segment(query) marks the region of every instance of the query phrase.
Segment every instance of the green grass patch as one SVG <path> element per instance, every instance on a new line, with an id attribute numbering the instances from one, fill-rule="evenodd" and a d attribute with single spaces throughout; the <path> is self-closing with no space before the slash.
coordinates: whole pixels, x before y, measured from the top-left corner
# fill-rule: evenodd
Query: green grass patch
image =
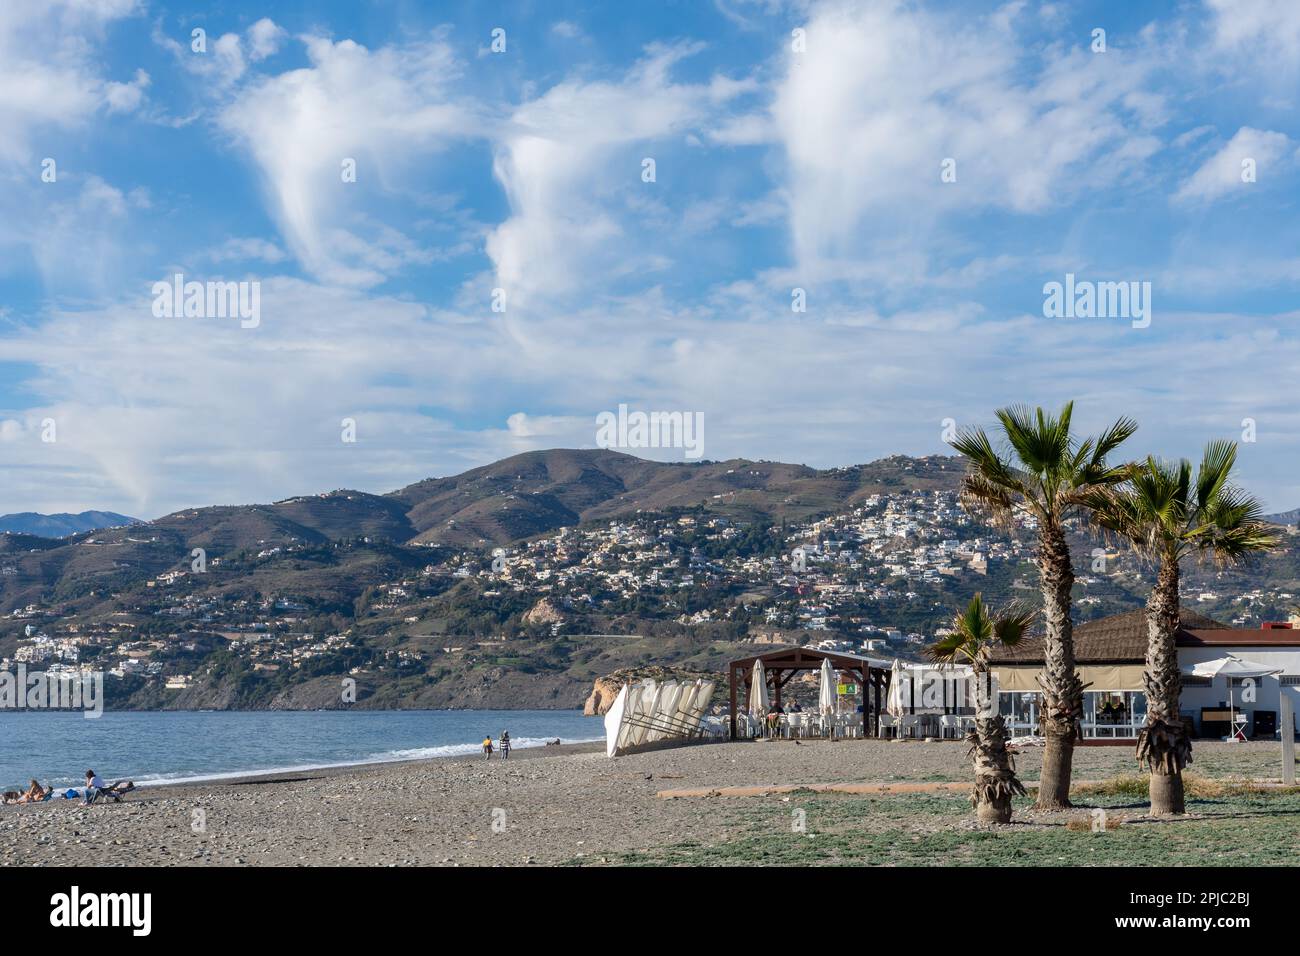
<path id="1" fill-rule="evenodd" d="M 1004 828 L 982 829 L 971 826 L 972 811 L 964 794 L 858 796 L 834 794 L 792 795 L 790 800 L 711 800 L 701 809 L 716 821 L 718 837 L 712 841 L 691 840 L 637 852 L 600 854 L 611 864 L 636 866 L 796 866 L 819 865 L 993 866 L 1039 865 L 1128 866 L 1201 865 L 1228 866 L 1293 865 L 1300 848 L 1300 793 L 1225 788 L 1218 796 L 1188 796 L 1188 818 L 1171 820 L 1127 819 L 1120 826 L 1098 832 L 1077 826 L 1098 806 L 1114 811 L 1108 817 L 1145 814 L 1145 797 L 1137 797 L 1133 780 L 1115 781 L 1112 792 L 1076 796 L 1081 808 L 1074 812 L 1028 817 L 1029 799 L 1017 801 L 1015 822 Z M 592 863 L 592 855 L 569 861 L 573 866 Z"/>

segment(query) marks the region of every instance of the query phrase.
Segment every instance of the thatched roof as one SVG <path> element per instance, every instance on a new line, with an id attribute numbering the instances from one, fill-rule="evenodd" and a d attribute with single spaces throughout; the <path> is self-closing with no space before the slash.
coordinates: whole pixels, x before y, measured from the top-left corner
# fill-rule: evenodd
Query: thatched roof
<path id="1" fill-rule="evenodd" d="M 1076 662 L 1082 664 L 1123 663 L 1140 662 L 1145 659 L 1147 640 L 1147 629 L 1144 609 L 1139 609 L 1074 625 L 1073 634 Z M 1027 639 L 1014 649 L 1001 649 L 992 656 L 993 663 L 1014 664 L 1034 664 L 1043 662 L 1042 637 L 1038 635 Z M 1192 638 L 1192 631 L 1226 630 L 1222 624 L 1192 612 L 1183 611 L 1177 641 L 1180 645 Z"/>

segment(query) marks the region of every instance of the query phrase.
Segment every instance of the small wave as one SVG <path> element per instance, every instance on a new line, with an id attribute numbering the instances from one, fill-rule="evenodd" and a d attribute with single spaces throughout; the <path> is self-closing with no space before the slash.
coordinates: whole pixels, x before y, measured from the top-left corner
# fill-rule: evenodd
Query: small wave
<path id="1" fill-rule="evenodd" d="M 481 743 L 470 743 L 421 748 L 391 750 L 345 761 L 254 768 L 206 773 L 181 772 L 143 777 L 135 781 L 138 787 L 172 786 L 185 784 L 211 782 L 249 777 L 361 766 L 372 764 L 401 762 L 462 756 L 481 752 Z M 557 738 L 540 738 L 522 737 L 517 739 L 512 738 L 512 749 L 529 749 L 544 746 Z M 605 740 L 604 736 L 595 738 L 570 739 L 560 738 L 562 744 L 592 743 Z"/>

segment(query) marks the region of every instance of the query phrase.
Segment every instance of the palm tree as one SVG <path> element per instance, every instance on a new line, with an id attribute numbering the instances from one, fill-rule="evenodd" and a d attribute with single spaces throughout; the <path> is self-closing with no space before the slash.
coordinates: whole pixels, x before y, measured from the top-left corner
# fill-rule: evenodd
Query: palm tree
<path id="1" fill-rule="evenodd" d="M 974 761 L 976 780 L 971 799 L 981 823 L 1009 824 L 1012 815 L 1011 798 L 1025 794 L 1025 789 L 1016 776 L 1013 759 L 1007 748 L 1007 729 L 988 680 L 988 663 L 991 652 L 998 647 L 1013 647 L 1020 643 L 1036 615 L 1032 610 L 1014 604 L 999 613 L 990 612 L 978 592 L 964 611 L 956 616 L 952 624 L 952 632 L 927 648 L 927 655 L 938 664 L 967 663 L 975 674 L 976 710 L 974 728 L 968 736 Z"/>
<path id="2" fill-rule="evenodd" d="M 1130 466 L 1129 480 L 1122 486 L 1096 490 L 1088 496 L 1096 523 L 1128 542 L 1139 557 L 1156 565 L 1157 576 L 1146 606 L 1148 640 L 1144 676 L 1148 707 L 1146 723 L 1138 737 L 1137 758 L 1149 768 L 1151 808 L 1153 815 L 1185 813 L 1182 771 L 1191 760 L 1191 743 L 1179 716 L 1181 682 L 1175 640 L 1180 621 L 1180 561 L 1185 557 L 1208 559 L 1221 566 L 1238 565 L 1254 553 L 1274 548 L 1278 540 L 1273 526 L 1263 520 L 1259 501 L 1229 483 L 1237 452 L 1234 441 L 1209 442 L 1193 479 L 1192 464 L 1185 459 L 1176 464 L 1150 458 Z"/>
<path id="3" fill-rule="evenodd" d="M 1074 576 L 1064 522 L 1080 511 L 1085 494 L 1123 481 L 1125 470 L 1108 466 L 1106 458 L 1138 428 L 1133 420 L 1121 417 L 1100 436 L 1079 441 L 1070 433 L 1073 402 L 1067 403 L 1057 417 L 1021 405 L 997 411 L 1006 448 L 997 450 L 982 429 L 967 429 L 950 444 L 969 461 L 961 495 L 968 510 L 990 513 L 994 521 L 1010 529 L 1017 516 L 1030 517 L 1036 525 L 1038 552 L 1037 560 L 1044 615 L 1044 670 L 1037 679 L 1044 692 L 1041 718 L 1045 739 L 1038 808 L 1051 810 L 1068 808 L 1073 749 L 1082 716 L 1083 687 L 1075 667 L 1071 611 Z"/>

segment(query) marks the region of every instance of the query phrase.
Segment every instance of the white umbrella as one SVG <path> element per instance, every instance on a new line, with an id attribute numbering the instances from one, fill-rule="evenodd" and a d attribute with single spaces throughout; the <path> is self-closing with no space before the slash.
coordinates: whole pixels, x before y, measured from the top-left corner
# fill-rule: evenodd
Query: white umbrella
<path id="1" fill-rule="evenodd" d="M 824 716 L 830 716 L 834 714 L 837 698 L 837 690 L 835 676 L 829 660 L 824 658 L 820 672 L 819 707 L 820 713 Z"/>
<path id="2" fill-rule="evenodd" d="M 900 659 L 895 659 L 891 669 L 891 678 L 886 708 L 888 714 L 895 717 L 903 717 L 906 713 L 906 707 L 903 696 L 904 667 Z"/>
<path id="3" fill-rule="evenodd" d="M 1232 679 L 1260 678 L 1280 674 L 1283 668 L 1269 666 L 1240 658 L 1228 653 L 1225 657 L 1196 664 L 1187 672 L 1193 676 L 1212 679 L 1218 676 L 1224 676 L 1227 680 L 1229 695 L 1231 725 L 1234 730 L 1229 739 L 1235 741 L 1235 707 L 1232 691 Z"/>
<path id="4" fill-rule="evenodd" d="M 1222 676 L 1233 678 L 1258 678 L 1282 673 L 1283 668 L 1270 666 L 1243 659 L 1231 653 L 1222 658 L 1199 663 L 1193 666 L 1189 672 L 1192 676 L 1207 678 Z"/>
<path id="5" fill-rule="evenodd" d="M 760 722 L 764 720 L 769 709 L 769 698 L 767 690 L 765 670 L 761 660 L 756 660 L 752 672 L 747 704 L 749 714 Z"/>

